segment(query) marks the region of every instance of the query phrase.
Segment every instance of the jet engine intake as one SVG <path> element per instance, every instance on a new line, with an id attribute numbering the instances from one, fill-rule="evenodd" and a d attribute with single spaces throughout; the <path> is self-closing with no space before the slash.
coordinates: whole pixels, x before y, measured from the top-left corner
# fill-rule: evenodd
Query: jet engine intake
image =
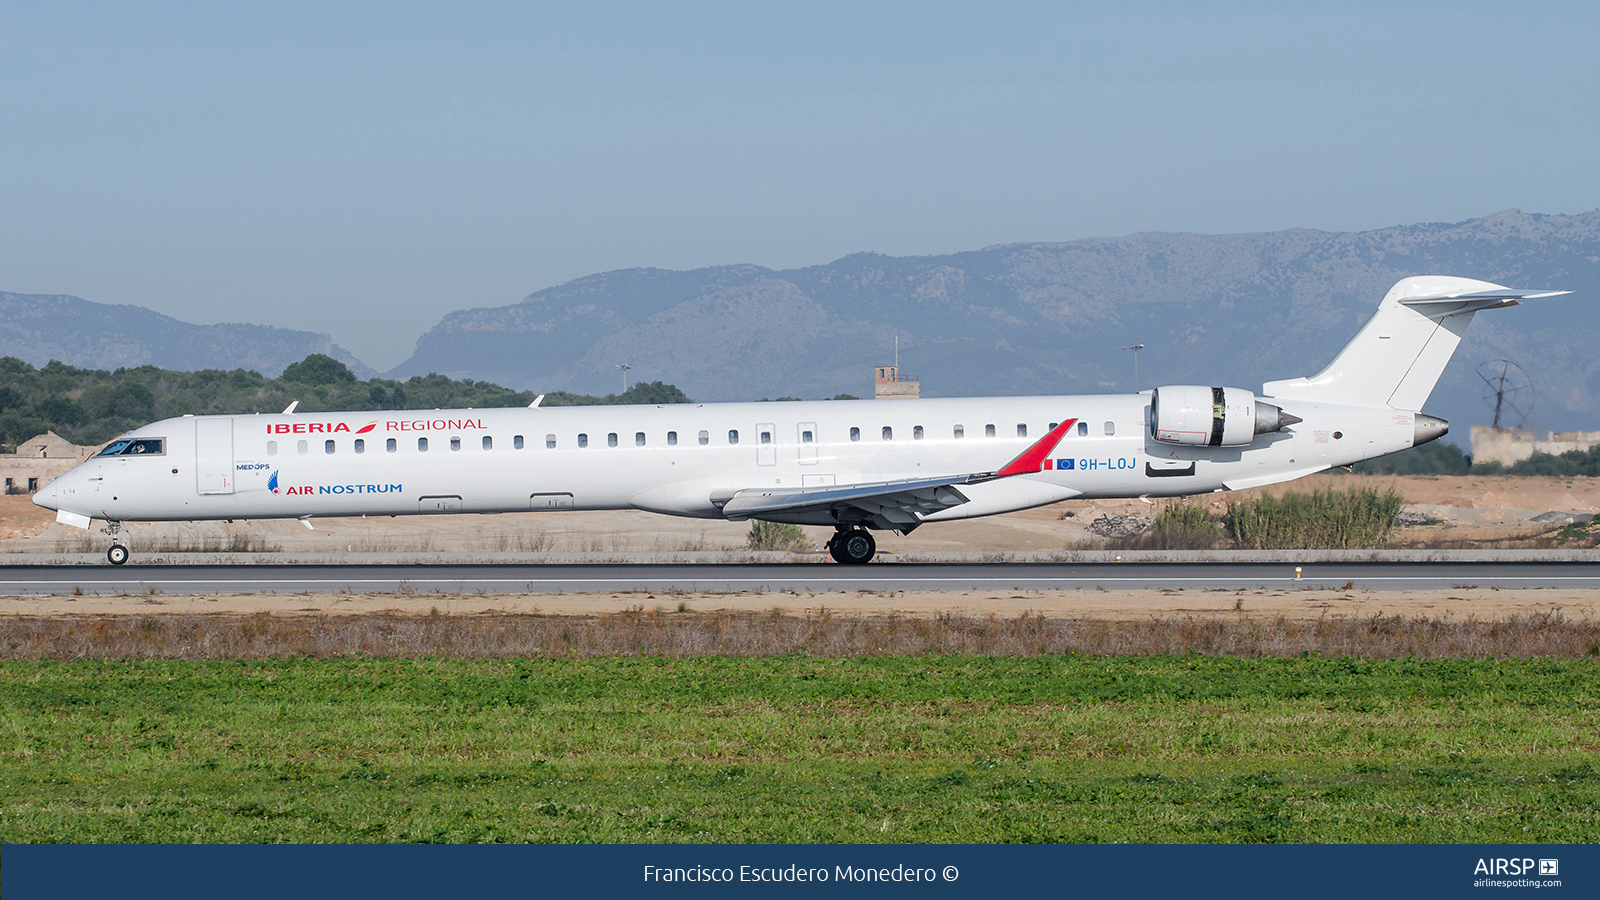
<path id="1" fill-rule="evenodd" d="M 1245 446 L 1251 443 L 1256 435 L 1278 431 L 1287 426 L 1301 422 L 1300 418 L 1284 412 L 1277 406 L 1257 399 L 1251 391 L 1239 388 L 1182 385 L 1158 387 L 1152 394 L 1151 421 L 1154 438 L 1162 442 L 1191 446 Z"/>

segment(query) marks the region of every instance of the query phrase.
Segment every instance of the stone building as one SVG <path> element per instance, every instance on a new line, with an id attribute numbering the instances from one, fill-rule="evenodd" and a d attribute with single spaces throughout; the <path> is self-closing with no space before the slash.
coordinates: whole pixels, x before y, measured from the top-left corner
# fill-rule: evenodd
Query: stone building
<path id="1" fill-rule="evenodd" d="M 104 446 L 85 446 L 75 445 L 53 432 L 47 432 L 18 445 L 15 453 L 0 453 L 0 472 L 6 493 L 31 493 L 95 454 Z"/>
<path id="2" fill-rule="evenodd" d="M 876 366 L 875 373 L 875 399 L 916 399 L 920 397 L 920 382 L 913 380 L 901 380 L 897 365 Z"/>
<path id="3" fill-rule="evenodd" d="M 1498 429 L 1481 425 L 1472 427 L 1470 436 L 1472 457 L 1475 464 L 1496 461 L 1508 467 L 1519 461 L 1528 459 L 1535 453 L 1558 455 L 1574 450 L 1586 451 L 1600 443 L 1600 431 L 1562 432 L 1546 432 L 1546 437 L 1541 439 L 1531 432 Z"/>

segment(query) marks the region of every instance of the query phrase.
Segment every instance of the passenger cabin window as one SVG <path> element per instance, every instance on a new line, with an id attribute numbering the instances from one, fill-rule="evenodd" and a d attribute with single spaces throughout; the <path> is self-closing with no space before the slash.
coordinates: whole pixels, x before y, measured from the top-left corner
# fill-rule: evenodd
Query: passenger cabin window
<path id="1" fill-rule="evenodd" d="M 1077 426 L 1077 431 L 1079 436 L 1087 436 L 1089 432 L 1089 427 L 1087 423 L 1088 422 L 1080 421 Z"/>
<path id="2" fill-rule="evenodd" d="M 493 441 L 491 436 L 486 435 L 482 437 L 481 445 L 482 443 L 482 449 L 486 451 L 492 450 Z"/>
<path id="3" fill-rule="evenodd" d="M 425 437 L 419 437 L 417 440 L 417 448 L 419 452 L 427 452 L 428 448 L 428 439 Z"/>
<path id="4" fill-rule="evenodd" d="M 801 437 L 802 443 L 810 444 L 814 442 L 814 437 L 813 432 L 809 430 L 802 431 Z"/>
<path id="5" fill-rule="evenodd" d="M 1017 428 L 1017 437 L 1026 437 L 1028 432 L 1026 424 L 1019 423 L 1016 428 Z"/>
<path id="6" fill-rule="evenodd" d="M 644 432 L 637 432 L 635 435 L 635 446 L 646 446 L 646 437 Z"/>
<path id="7" fill-rule="evenodd" d="M 394 438 L 389 438 L 386 442 L 386 452 L 393 453 L 397 451 L 397 440 Z"/>
<path id="8" fill-rule="evenodd" d="M 1050 422 L 1047 431 L 1054 431 L 1058 427 L 1059 423 L 1055 422 Z"/>
<path id="9" fill-rule="evenodd" d="M 996 437 L 996 426 L 993 424 L 987 424 L 985 427 L 985 437 Z"/>
<path id="10" fill-rule="evenodd" d="M 860 441 L 860 431 L 859 427 L 850 427 L 850 441 Z"/>
<path id="11" fill-rule="evenodd" d="M 525 446 L 524 436 L 520 435 L 515 435 L 513 439 L 513 447 L 517 450 L 522 450 Z"/>
<path id="12" fill-rule="evenodd" d="M 761 444 L 768 445 L 772 443 L 772 436 L 770 431 L 762 430 L 759 434 L 759 440 Z"/>
<path id="13" fill-rule="evenodd" d="M 893 437 L 892 427 L 888 426 L 883 426 L 881 433 L 881 439 L 884 441 L 892 441 Z"/>
<path id="14" fill-rule="evenodd" d="M 667 434 L 667 444 L 670 446 L 676 446 L 678 441 L 677 431 L 669 431 Z"/>
<path id="15" fill-rule="evenodd" d="M 458 437 L 452 437 L 450 440 L 450 449 L 453 451 L 459 451 L 461 448 L 461 439 Z"/>
<path id="16" fill-rule="evenodd" d="M 731 445 L 739 443 L 739 435 L 737 430 L 730 430 L 728 434 L 728 440 Z"/>
<path id="17" fill-rule="evenodd" d="M 608 447 L 616 447 L 618 444 L 618 438 L 617 433 L 608 433 L 607 442 Z"/>
<path id="18" fill-rule="evenodd" d="M 953 437 L 956 439 L 960 439 L 964 438 L 964 427 L 961 425 L 955 425 L 953 428 Z"/>
<path id="19" fill-rule="evenodd" d="M 268 441 L 266 449 L 268 456 L 276 456 L 278 452 L 278 446 L 276 441 Z"/>
<path id="20" fill-rule="evenodd" d="M 698 443 L 701 445 L 707 445 L 709 442 L 709 433 L 705 430 L 700 430 L 698 433 Z"/>
<path id="21" fill-rule="evenodd" d="M 304 440 L 297 441 L 297 455 L 307 455 L 309 451 L 309 447 L 308 442 Z"/>
<path id="22" fill-rule="evenodd" d="M 336 442 L 331 439 L 325 441 L 325 454 L 331 455 L 335 453 L 336 449 Z"/>
<path id="23" fill-rule="evenodd" d="M 1104 425 L 1105 434 L 1109 436 L 1115 434 L 1115 427 L 1113 421 L 1106 421 Z"/>
<path id="24" fill-rule="evenodd" d="M 914 440 L 922 440 L 924 437 L 924 428 L 920 425 L 916 425 L 913 430 L 913 436 Z"/>
<path id="25" fill-rule="evenodd" d="M 580 433 L 577 437 L 577 443 L 579 448 L 586 448 L 588 445 L 588 437 L 586 433 Z"/>
<path id="26" fill-rule="evenodd" d="M 547 449 L 554 449 L 557 445 L 556 435 L 552 434 L 547 434 L 545 440 L 545 445 Z"/>
<path id="27" fill-rule="evenodd" d="M 354 452 L 358 454 L 364 454 L 365 450 L 365 443 L 364 439 L 358 439 L 360 438 L 354 440 L 353 445 Z"/>

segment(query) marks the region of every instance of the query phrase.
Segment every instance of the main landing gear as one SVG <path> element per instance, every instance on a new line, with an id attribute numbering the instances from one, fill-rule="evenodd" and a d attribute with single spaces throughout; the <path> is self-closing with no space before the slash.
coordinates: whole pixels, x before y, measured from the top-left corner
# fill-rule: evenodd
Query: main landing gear
<path id="1" fill-rule="evenodd" d="M 862 528 L 840 528 L 827 544 L 827 548 L 834 561 L 843 564 L 866 564 L 872 560 L 876 551 L 875 540 L 867 530 Z"/>
<path id="2" fill-rule="evenodd" d="M 113 565 L 119 566 L 124 564 L 129 560 L 130 550 L 118 540 L 121 529 L 120 521 L 108 521 L 107 526 L 102 530 L 112 538 L 113 542 L 106 555 L 109 562 Z"/>

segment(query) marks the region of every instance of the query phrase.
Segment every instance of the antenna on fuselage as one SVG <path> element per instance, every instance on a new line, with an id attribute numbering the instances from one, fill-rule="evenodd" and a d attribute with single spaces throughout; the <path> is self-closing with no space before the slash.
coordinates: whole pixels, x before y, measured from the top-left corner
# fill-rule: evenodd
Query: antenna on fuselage
<path id="1" fill-rule="evenodd" d="M 295 400 L 289 404 L 289 406 L 284 409 L 282 414 L 292 414 L 294 413 L 299 401 Z"/>
<path id="2" fill-rule="evenodd" d="M 530 403 L 528 408 L 538 408 L 540 404 L 546 395 L 544 394 L 540 394 Z"/>

